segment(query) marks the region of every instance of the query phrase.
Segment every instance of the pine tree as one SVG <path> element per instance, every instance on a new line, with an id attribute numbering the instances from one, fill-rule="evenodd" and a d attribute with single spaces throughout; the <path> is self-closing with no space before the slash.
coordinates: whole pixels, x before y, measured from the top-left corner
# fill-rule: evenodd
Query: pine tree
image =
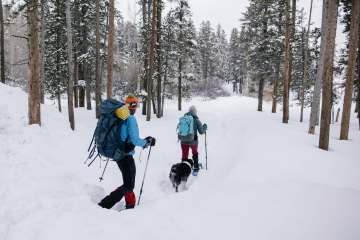
<path id="1" fill-rule="evenodd" d="M 161 89 L 162 83 L 162 78 L 163 74 L 162 65 L 163 56 L 162 45 L 162 13 L 164 6 L 164 4 L 162 0 L 158 0 L 157 15 L 157 34 L 156 55 L 156 62 L 157 70 L 156 74 L 157 82 L 156 87 L 157 91 L 157 117 L 159 118 L 163 116 L 163 111 L 161 102 L 162 92 L 162 87 Z"/>
<path id="2" fill-rule="evenodd" d="M 5 55 L 4 38 L 4 26 L 3 13 L 3 9 L 2 0 L 0 0 L 0 72 L 1 70 L 0 74 L 1 82 L 4 83 L 5 83 Z"/>
<path id="3" fill-rule="evenodd" d="M 46 32 L 45 49 L 45 88 L 46 92 L 50 94 L 50 98 L 57 99 L 58 104 L 58 108 L 60 112 L 62 111 L 61 100 L 61 96 L 66 90 L 66 79 L 68 79 L 67 59 L 66 44 L 67 46 L 66 33 L 65 3 L 66 2 L 58 0 L 50 0 L 48 3 L 51 10 L 47 15 L 47 23 L 48 27 Z"/>
<path id="4" fill-rule="evenodd" d="M 100 118 L 100 109 L 101 97 L 101 93 L 100 64 L 100 0 L 96 0 L 96 28 L 95 32 L 96 44 L 95 48 L 96 52 L 95 69 L 95 110 L 96 118 Z"/>
<path id="5" fill-rule="evenodd" d="M 43 105 L 45 98 L 45 89 L 44 85 L 45 79 L 45 47 L 46 27 L 46 15 L 49 10 L 48 9 L 48 4 L 46 0 L 41 0 L 41 18 L 40 26 L 41 24 L 40 43 L 40 86 L 41 102 Z"/>
<path id="6" fill-rule="evenodd" d="M 29 87 L 28 110 L 29 124 L 41 124 L 40 109 L 40 95 L 39 72 L 39 56 L 38 33 L 38 0 L 32 0 L 28 4 L 28 21 L 30 33 L 29 50 Z"/>
<path id="7" fill-rule="evenodd" d="M 161 103 L 162 107 L 161 108 L 163 112 L 164 108 L 164 104 L 166 96 L 170 96 L 174 92 L 170 92 L 174 89 L 174 82 L 171 80 L 175 79 L 176 71 L 175 67 L 176 61 L 176 36 L 174 27 L 176 19 L 173 10 L 172 10 L 167 13 L 164 21 L 162 39 L 164 52 L 163 57 L 164 55 L 164 72 L 163 87 Z"/>
<path id="8" fill-rule="evenodd" d="M 330 123 L 331 117 L 332 93 L 333 71 L 333 65 L 337 22 L 338 6 L 339 0 L 325 0 L 323 7 L 324 8 L 323 13 L 324 11 L 323 19 L 325 19 L 322 27 L 327 26 L 323 29 L 327 31 L 324 32 L 322 44 L 324 44 L 324 47 L 321 47 L 321 51 L 325 51 L 321 55 L 324 59 L 319 61 L 323 62 L 323 68 L 320 67 L 321 72 L 320 73 L 323 80 L 322 99 L 321 122 L 320 128 L 319 147 L 324 150 L 328 150 L 329 146 Z"/>
<path id="9" fill-rule="evenodd" d="M 150 122 L 151 116 L 151 104 L 152 100 L 153 80 L 153 76 L 155 69 L 155 61 L 154 63 L 155 55 L 155 50 L 157 39 L 157 0 L 153 0 L 152 5 L 152 9 L 151 38 L 149 48 L 149 73 L 147 81 L 147 89 L 146 87 L 147 93 L 147 98 L 146 102 L 147 106 L 146 108 L 147 114 L 146 120 Z"/>
<path id="10" fill-rule="evenodd" d="M 360 11 L 360 2 L 355 0 L 352 1 L 351 14 L 350 34 L 349 41 L 349 53 L 347 69 L 346 77 L 345 90 L 342 118 L 341 126 L 340 139 L 343 140 L 348 140 L 349 128 L 349 124 L 350 120 L 352 99 L 353 89 L 353 81 L 355 73 L 356 58 L 356 54 L 357 54 L 356 50 L 359 45 L 359 41 Z"/>
<path id="11" fill-rule="evenodd" d="M 66 18 L 67 28 L 66 33 L 67 31 L 67 50 L 68 64 L 68 68 L 69 76 L 67 84 L 68 106 L 68 114 L 71 130 L 75 130 L 74 110 L 73 97 L 73 93 L 74 77 L 73 73 L 74 68 L 73 61 L 73 53 L 72 34 L 71 17 L 71 13 L 70 0 L 66 0 Z"/>
<path id="12" fill-rule="evenodd" d="M 289 12 L 290 4 L 290 0 L 284 0 L 286 1 L 286 5 L 285 12 L 286 20 L 285 25 L 286 23 L 285 31 L 284 50 L 285 54 L 284 59 L 284 64 L 283 77 L 284 81 L 283 88 L 284 86 L 283 95 L 283 117 L 282 122 L 284 123 L 288 123 L 289 117 L 289 88 L 291 71 L 290 68 L 290 19 Z"/>
<path id="13" fill-rule="evenodd" d="M 301 105 L 300 122 L 303 122 L 303 114 L 305 102 L 305 89 L 308 84 L 309 78 L 309 64 L 310 66 L 309 59 L 309 40 L 310 30 L 311 18 L 312 14 L 313 0 L 311 0 L 310 7 L 308 22 L 307 30 L 306 32 L 305 45 L 304 68 L 304 74 L 301 89 L 301 98 L 300 96 Z"/>
<path id="14" fill-rule="evenodd" d="M 211 65 L 214 55 L 214 36 L 213 29 L 212 29 L 210 21 L 205 21 L 207 22 L 202 22 L 199 31 L 197 48 L 198 48 L 200 60 L 201 78 L 204 82 L 203 86 L 205 90 L 206 94 L 208 94 L 209 88 L 209 82 L 212 75 L 213 70 Z"/>
<path id="15" fill-rule="evenodd" d="M 322 16 L 321 33 L 322 33 L 321 40 L 321 45 L 319 63 L 318 61 L 317 68 L 316 79 L 314 87 L 313 95 L 312 99 L 311 110 L 309 125 L 309 129 L 308 133 L 311 134 L 315 134 L 315 129 L 318 124 L 319 120 L 319 116 L 321 93 L 321 89 L 322 75 L 324 64 L 323 59 L 324 61 L 323 53 L 324 55 L 325 39 L 325 33 L 327 32 L 325 20 L 325 0 L 324 2 L 322 12 Z"/>
<path id="16" fill-rule="evenodd" d="M 190 57 L 192 51 L 193 46 L 194 32 L 192 31 L 193 27 L 193 24 L 191 20 L 191 14 L 189 5 L 188 0 L 177 0 L 177 5 L 173 12 L 176 20 L 174 25 L 176 38 L 177 71 L 178 77 L 178 82 L 177 86 L 178 90 L 177 95 L 178 93 L 178 110 L 181 111 L 182 109 L 182 90 L 184 77 L 183 72 Z"/>
<path id="17" fill-rule="evenodd" d="M 108 43 L 108 50 L 107 55 L 108 53 L 107 66 L 107 79 L 108 77 L 107 86 L 107 97 L 109 100 L 112 96 L 113 75 L 113 52 L 114 48 L 113 44 L 114 42 L 115 22 L 115 11 L 114 0 L 109 0 L 109 24 Z"/>
<path id="18" fill-rule="evenodd" d="M 262 111 L 263 96 L 265 84 L 267 81 L 269 76 L 272 76 L 272 58 L 271 43 L 273 35 L 272 28 L 273 28 L 274 8 L 276 1 L 268 1 L 252 0 L 248 9 L 244 16 L 245 25 L 247 28 L 247 32 L 249 40 L 249 59 L 250 75 L 253 85 L 258 86 L 258 111 Z M 255 92 L 254 86 L 248 92 Z"/>
<path id="19" fill-rule="evenodd" d="M 237 28 L 233 28 L 231 32 L 230 40 L 229 45 L 229 79 L 233 84 L 233 92 L 237 92 L 237 83 L 240 83 L 240 55 L 241 53 L 239 43 L 240 42 L 239 37 L 239 33 Z"/>

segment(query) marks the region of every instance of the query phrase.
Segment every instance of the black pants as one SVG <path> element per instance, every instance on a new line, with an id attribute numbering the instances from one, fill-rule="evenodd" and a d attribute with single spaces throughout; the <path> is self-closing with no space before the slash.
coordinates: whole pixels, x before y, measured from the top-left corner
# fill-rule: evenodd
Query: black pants
<path id="1" fill-rule="evenodd" d="M 117 203 L 125 196 L 126 206 L 128 208 L 133 208 L 135 205 L 135 196 L 133 191 L 135 184 L 136 168 L 133 157 L 130 155 L 116 162 L 122 174 L 123 181 L 123 185 L 119 187 L 103 199 L 99 204 L 101 207 L 109 209 L 113 207 Z"/>

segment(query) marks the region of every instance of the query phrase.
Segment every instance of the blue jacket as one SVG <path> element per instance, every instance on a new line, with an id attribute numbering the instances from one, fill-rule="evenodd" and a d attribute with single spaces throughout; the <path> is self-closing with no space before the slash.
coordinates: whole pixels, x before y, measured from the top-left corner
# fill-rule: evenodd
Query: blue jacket
<path id="1" fill-rule="evenodd" d="M 145 140 L 140 138 L 139 135 L 139 130 L 136 118 L 132 115 L 131 114 L 121 127 L 120 136 L 120 137 L 122 141 L 126 141 L 128 138 L 128 142 L 130 142 L 134 145 L 136 146 L 143 147 L 145 146 L 146 142 Z M 136 151 L 132 151 L 127 154 L 129 155 L 134 155 Z"/>

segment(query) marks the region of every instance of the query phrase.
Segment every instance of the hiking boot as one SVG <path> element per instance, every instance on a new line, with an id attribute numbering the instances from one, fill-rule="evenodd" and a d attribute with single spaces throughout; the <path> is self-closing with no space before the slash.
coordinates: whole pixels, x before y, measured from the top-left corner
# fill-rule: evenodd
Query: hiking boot
<path id="1" fill-rule="evenodd" d="M 193 170 L 195 171 L 199 171 L 199 162 L 197 154 L 196 156 L 193 156 L 194 165 L 193 166 Z"/>

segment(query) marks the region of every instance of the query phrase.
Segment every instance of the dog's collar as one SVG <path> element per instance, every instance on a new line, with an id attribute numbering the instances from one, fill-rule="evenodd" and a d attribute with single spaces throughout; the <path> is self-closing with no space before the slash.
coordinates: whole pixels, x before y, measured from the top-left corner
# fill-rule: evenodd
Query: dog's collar
<path id="1" fill-rule="evenodd" d="M 187 161 L 183 161 L 183 163 L 187 164 L 190 168 L 191 170 L 192 168 L 191 164 Z"/>

